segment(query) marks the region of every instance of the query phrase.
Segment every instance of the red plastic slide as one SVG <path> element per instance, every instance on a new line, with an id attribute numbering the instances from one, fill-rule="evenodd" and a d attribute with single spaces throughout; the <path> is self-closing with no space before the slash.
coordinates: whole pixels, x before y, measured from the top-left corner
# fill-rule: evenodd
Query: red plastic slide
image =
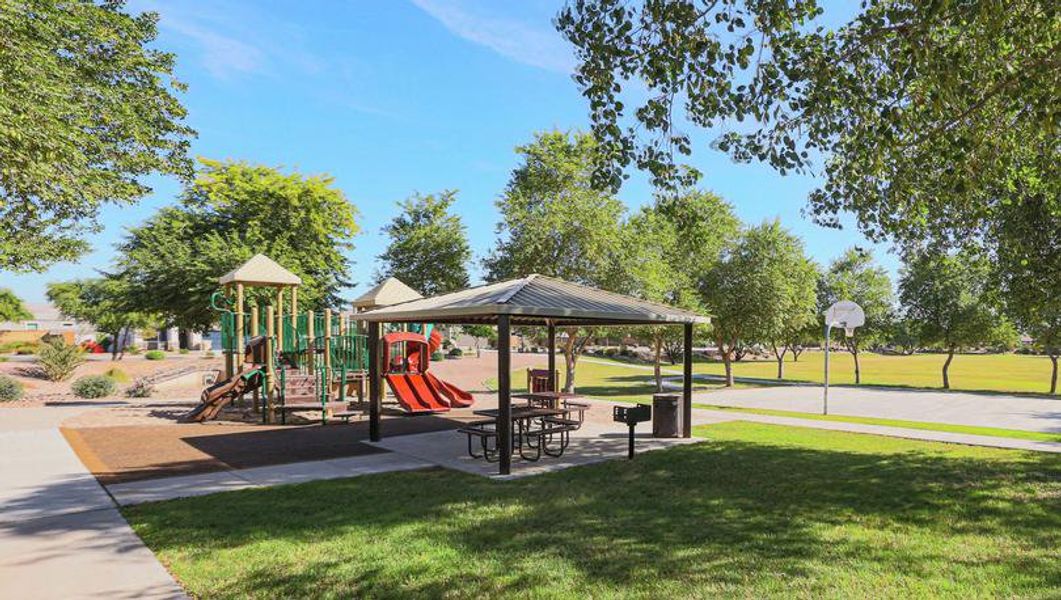
<path id="1" fill-rule="evenodd" d="M 462 408 L 471 406 L 474 402 L 473 396 L 467 392 L 446 381 L 440 379 L 430 372 L 423 373 L 427 378 L 429 383 L 445 397 L 448 401 L 449 406 L 456 408 Z"/>
<path id="2" fill-rule="evenodd" d="M 391 373 L 384 376 L 398 403 L 409 413 L 420 413 L 443 412 L 451 409 L 443 399 L 438 388 L 432 385 L 424 374 L 416 373 Z"/>

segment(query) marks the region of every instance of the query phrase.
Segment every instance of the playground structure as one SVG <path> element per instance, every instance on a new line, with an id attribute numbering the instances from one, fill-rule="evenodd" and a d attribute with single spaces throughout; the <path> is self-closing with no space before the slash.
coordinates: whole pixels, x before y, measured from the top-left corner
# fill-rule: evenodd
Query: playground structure
<path id="1" fill-rule="evenodd" d="M 429 371 L 430 355 L 441 347 L 441 334 L 429 325 L 415 325 L 411 326 L 425 331 L 427 335 L 414 331 L 402 331 L 389 333 L 383 336 L 383 346 L 384 378 L 399 404 L 409 413 L 431 413 L 448 411 L 452 407 L 467 407 L 472 405 L 473 397 L 468 393 L 437 377 Z"/>
<path id="2" fill-rule="evenodd" d="M 242 400 L 251 393 L 255 410 L 260 412 L 264 423 L 286 422 L 287 413 L 297 411 L 320 411 L 322 424 L 330 418 L 347 419 L 362 412 L 369 369 L 368 340 L 353 316 L 330 310 L 298 312 L 298 294 L 299 278 L 260 253 L 243 265 L 218 279 L 223 288 L 211 296 L 211 307 L 219 313 L 222 352 L 225 359 L 224 377 L 203 391 L 200 405 L 185 417 L 189 420 L 200 421 L 216 417 L 224 407 Z M 400 408 L 409 413 L 437 412 L 471 404 L 471 395 L 427 373 L 430 355 L 441 343 L 441 336 L 428 325 L 404 326 L 427 332 L 432 342 L 419 333 L 405 332 L 401 335 L 417 336 L 423 348 L 423 359 L 415 358 L 407 380 L 424 384 L 412 390 L 399 385 L 393 389 Z M 418 399 L 420 394 L 429 394 L 426 405 Z M 356 398 L 357 407 L 349 400 Z"/>

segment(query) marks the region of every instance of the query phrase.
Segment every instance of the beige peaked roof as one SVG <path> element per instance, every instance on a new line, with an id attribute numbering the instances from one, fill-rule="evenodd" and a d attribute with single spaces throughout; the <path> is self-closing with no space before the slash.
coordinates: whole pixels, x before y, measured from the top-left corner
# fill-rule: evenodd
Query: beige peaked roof
<path id="1" fill-rule="evenodd" d="M 253 285 L 274 285 L 297 286 L 302 283 L 300 278 L 284 268 L 271 259 L 262 254 L 257 254 L 242 265 L 219 278 L 219 284 L 239 283 Z"/>
<path id="2" fill-rule="evenodd" d="M 388 306 L 414 300 L 423 299 L 422 295 L 397 278 L 389 277 L 357 298 L 353 302 L 354 308 L 371 308 Z"/>
<path id="3" fill-rule="evenodd" d="M 710 318 L 693 312 L 540 275 L 531 275 L 526 277 L 482 286 L 360 313 L 358 319 L 380 322 L 495 323 L 499 315 L 508 314 L 512 323 L 518 325 L 541 325 L 551 322 L 558 325 L 578 325 L 679 323 L 707 323 Z"/>

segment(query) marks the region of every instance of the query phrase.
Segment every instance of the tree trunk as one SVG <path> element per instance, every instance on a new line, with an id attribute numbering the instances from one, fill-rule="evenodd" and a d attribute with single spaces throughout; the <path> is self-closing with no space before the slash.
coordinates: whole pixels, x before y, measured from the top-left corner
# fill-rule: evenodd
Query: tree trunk
<path id="1" fill-rule="evenodd" d="M 476 356 L 477 358 L 481 358 L 481 351 L 480 347 L 481 343 L 479 339 L 480 338 L 475 338 L 476 343 L 475 347 L 476 351 Z"/>
<path id="2" fill-rule="evenodd" d="M 794 345 L 790 347 L 790 349 L 793 356 L 793 362 L 798 362 L 800 356 L 804 350 L 803 346 L 798 345 Z"/>
<path id="3" fill-rule="evenodd" d="M 112 362 L 118 360 L 120 338 L 122 330 L 120 328 L 116 333 L 112 332 L 110 333 L 112 341 L 111 344 L 111 348 Z"/>
<path id="4" fill-rule="evenodd" d="M 565 346 L 565 381 L 563 391 L 569 393 L 574 393 L 575 389 L 575 372 L 577 360 L 575 349 L 576 333 L 569 332 Z"/>
<path id="5" fill-rule="evenodd" d="M 948 356 L 943 366 L 942 372 L 943 380 L 943 389 L 950 389 L 949 374 L 949 367 L 953 359 L 954 354 L 955 350 L 952 346 L 948 350 Z"/>
<path id="6" fill-rule="evenodd" d="M 783 360 L 788 349 L 786 346 L 782 346 L 779 353 L 779 347 L 773 344 L 772 349 L 777 361 L 777 379 L 783 379 L 784 375 L 784 364 Z"/>
<path id="7" fill-rule="evenodd" d="M 654 373 L 657 393 L 663 393 L 661 365 L 663 341 L 661 336 L 657 335 L 654 341 L 655 358 L 654 363 Z"/>
<path id="8" fill-rule="evenodd" d="M 119 344 L 119 348 L 120 352 L 117 360 L 121 360 L 124 358 L 125 348 L 124 338 L 128 336 L 130 330 L 130 326 L 126 326 L 120 333 L 122 334 L 121 338 L 116 341 L 116 344 Z"/>
<path id="9" fill-rule="evenodd" d="M 734 378 L 732 368 L 731 354 L 733 350 L 732 347 L 727 348 L 721 339 L 716 338 L 716 345 L 723 360 L 725 371 L 725 385 L 731 388 L 734 384 Z"/>
<path id="10" fill-rule="evenodd" d="M 1052 370 L 1050 390 L 1049 392 L 1051 395 L 1056 394 L 1057 390 L 1058 376 L 1058 364 L 1059 356 L 1056 354 L 1050 354 L 1049 357 L 1052 363 Z"/>

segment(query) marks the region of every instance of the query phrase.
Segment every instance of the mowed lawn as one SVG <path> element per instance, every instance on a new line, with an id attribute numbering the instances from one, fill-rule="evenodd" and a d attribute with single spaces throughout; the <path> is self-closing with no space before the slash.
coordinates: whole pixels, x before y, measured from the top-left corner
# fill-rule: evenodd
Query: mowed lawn
<path id="1" fill-rule="evenodd" d="M 576 391 L 580 394 L 596 398 L 620 402 L 638 402 L 651 403 L 652 396 L 656 391 L 651 365 L 635 365 L 595 358 L 588 360 L 584 358 L 576 364 Z M 513 393 L 526 392 L 526 369 L 513 369 L 511 377 Z M 720 382 L 697 381 L 694 390 L 705 391 L 723 389 L 724 385 Z M 484 382 L 484 387 L 490 390 L 497 390 L 497 378 L 489 378 Z M 561 359 L 557 359 L 560 373 L 560 383 L 562 386 L 564 374 Z M 751 386 L 738 383 L 738 388 Z M 664 370 L 673 368 L 665 364 Z M 665 372 L 664 377 L 674 376 Z"/>
<path id="2" fill-rule="evenodd" d="M 951 390 L 1007 392 L 1028 392 L 1046 394 L 1049 390 L 1051 363 L 1046 356 L 1007 354 L 972 355 L 956 355 L 950 369 Z M 903 356 L 862 353 L 860 359 L 863 384 L 928 388 L 942 388 L 942 368 L 947 356 L 941 354 L 922 354 Z M 793 362 L 788 354 L 785 366 L 785 380 L 821 383 L 823 379 L 824 353 L 817 351 L 805 351 L 797 362 Z M 854 363 L 851 355 L 846 352 L 832 352 L 830 358 L 831 384 L 854 384 Z M 776 378 L 777 370 L 776 360 L 763 361 L 745 361 L 734 363 L 734 373 L 738 376 L 772 379 Z M 696 373 L 724 374 L 724 364 L 713 362 L 699 362 L 693 365 Z"/>
<path id="3" fill-rule="evenodd" d="M 875 598 L 1006 597 L 1044 598 L 1061 596 L 1061 456 L 921 442 L 817 430 L 735 422 L 696 428 L 709 442 L 638 455 L 634 462 L 614 461 L 505 483 L 443 470 L 398 473 L 228 493 L 133 507 L 124 511 L 134 528 L 191 593 L 199 597 L 483 597 L 503 594 L 521 597 L 871 597 Z"/>

